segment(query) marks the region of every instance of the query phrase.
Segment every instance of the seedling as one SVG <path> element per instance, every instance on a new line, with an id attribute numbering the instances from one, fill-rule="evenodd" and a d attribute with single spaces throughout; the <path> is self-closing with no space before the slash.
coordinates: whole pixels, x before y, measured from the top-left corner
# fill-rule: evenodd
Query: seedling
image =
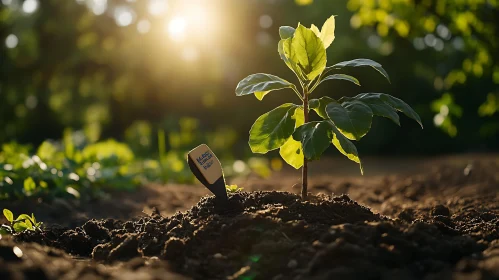
<path id="1" fill-rule="evenodd" d="M 36 230 L 41 230 L 42 222 L 37 222 L 34 213 L 30 216 L 26 214 L 20 214 L 16 220 L 13 214 L 9 209 L 3 209 L 3 213 L 5 217 L 10 224 L 5 226 L 5 224 L 0 226 L 0 233 L 6 233 L 11 234 L 15 232 L 18 233 L 27 230 L 35 231 Z"/>
<path id="2" fill-rule="evenodd" d="M 226 189 L 227 193 L 233 193 L 231 194 L 240 192 L 244 189 L 240 187 L 238 187 L 238 185 L 233 184 L 231 185 L 226 185 Z"/>
<path id="3" fill-rule="evenodd" d="M 306 201 L 307 195 L 308 172 L 307 161 L 318 159 L 331 143 L 346 157 L 359 164 L 361 173 L 363 173 L 362 165 L 356 147 L 350 140 L 360 140 L 370 130 L 373 116 L 385 117 L 400 125 L 398 111 L 415 120 L 422 126 L 420 117 L 410 106 L 398 98 L 382 93 L 363 93 L 353 97 L 343 97 L 338 100 L 326 96 L 315 100 L 309 97 L 320 84 L 328 80 L 345 80 L 360 86 L 359 80 L 352 76 L 338 73 L 327 75 L 331 72 L 348 67 L 372 67 L 389 81 L 389 76 L 379 63 L 368 59 L 356 59 L 326 66 L 327 59 L 326 50 L 335 39 L 335 19 L 333 15 L 324 24 L 321 30 L 313 24 L 309 29 L 299 23 L 297 28 L 286 26 L 280 27 L 279 32 L 281 39 L 278 44 L 278 52 L 281 58 L 297 77 L 301 91 L 295 84 L 273 75 L 260 73 L 251 75 L 240 81 L 235 90 L 237 96 L 254 94 L 259 101 L 272 91 L 288 88 L 295 92 L 302 104 L 286 103 L 260 116 L 250 129 L 249 145 L 253 153 L 264 153 L 280 148 L 280 155 L 289 164 L 297 169 L 302 168 L 302 199 Z M 320 121 L 309 121 L 309 112 L 312 108 L 322 120 Z"/>

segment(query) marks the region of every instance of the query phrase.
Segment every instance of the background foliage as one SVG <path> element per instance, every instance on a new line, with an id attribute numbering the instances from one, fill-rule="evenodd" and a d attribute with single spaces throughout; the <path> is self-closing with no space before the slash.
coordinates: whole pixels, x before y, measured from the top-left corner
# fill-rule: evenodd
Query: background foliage
<path id="1" fill-rule="evenodd" d="M 375 120 L 373 130 L 382 132 L 369 134 L 359 144 L 360 153 L 389 155 L 442 153 L 497 150 L 499 91 L 497 0 L 422 1 L 408 0 L 329 1 L 325 0 L 181 1 L 165 0 L 1 0 L 0 8 L 0 143 L 18 142 L 36 147 L 48 139 L 60 139 L 67 126 L 81 134 L 88 145 L 110 138 L 126 141 L 137 158 L 155 158 L 160 161 L 173 160 L 167 166 L 176 166 L 172 154 L 176 153 L 177 162 L 183 161 L 182 152 L 204 141 L 218 142 L 213 149 L 218 153 L 225 151 L 229 158 L 248 157 L 247 132 L 256 114 L 266 112 L 287 100 L 292 92 L 268 96 L 264 104 L 255 99 L 238 99 L 233 93 L 237 82 L 249 74 L 259 72 L 274 73 L 293 82 L 293 76 L 280 61 L 277 51 L 278 27 L 284 25 L 296 26 L 297 20 L 307 26 L 321 24 L 331 14 L 336 14 L 336 41 L 327 57 L 331 63 L 362 57 L 370 58 L 380 62 L 390 75 L 391 85 L 381 78 L 373 79 L 368 70 L 355 72 L 363 87 L 340 81 L 332 81 L 318 90 L 318 97 L 325 95 L 337 98 L 348 92 L 355 96 L 365 88 L 399 97 L 412 105 L 421 116 L 425 131 L 410 123 L 399 128 L 383 119 Z M 178 122 L 185 116 L 191 121 Z M 203 130 L 203 137 L 193 137 Z"/>

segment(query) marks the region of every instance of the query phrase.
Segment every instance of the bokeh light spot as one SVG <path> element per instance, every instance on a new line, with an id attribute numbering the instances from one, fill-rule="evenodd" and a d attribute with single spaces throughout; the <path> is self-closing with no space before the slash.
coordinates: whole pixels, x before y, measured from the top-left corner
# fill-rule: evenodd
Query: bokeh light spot
<path id="1" fill-rule="evenodd" d="M 25 0 L 22 6 L 23 13 L 24 12 L 28 14 L 34 13 L 38 8 L 38 6 L 39 4 L 37 0 Z"/>
<path id="2" fill-rule="evenodd" d="M 199 58 L 199 54 L 198 50 L 195 47 L 189 46 L 185 48 L 184 48 L 182 52 L 182 58 L 186 61 L 191 62 L 195 61 Z"/>
<path id="3" fill-rule="evenodd" d="M 167 27 L 170 38 L 175 41 L 181 41 L 184 39 L 186 27 L 187 27 L 187 23 L 184 17 L 178 16 L 176 16 L 168 22 L 168 27 Z"/>
<path id="4" fill-rule="evenodd" d="M 137 25 L 137 29 L 139 33 L 144 34 L 148 33 L 150 31 L 151 25 L 149 21 L 147 20 L 140 20 Z"/>
<path id="5" fill-rule="evenodd" d="M 17 46 L 19 41 L 17 36 L 13 34 L 11 34 L 7 36 L 5 42 L 7 48 L 11 48 L 11 49 L 16 47 Z"/>
<path id="6" fill-rule="evenodd" d="M 95 15 L 100 15 L 104 14 L 107 9 L 108 4 L 107 1 L 108 0 L 89 0 L 87 3 L 87 5 L 92 11 Z"/>
<path id="7" fill-rule="evenodd" d="M 155 16 L 159 16 L 165 13 L 168 7 L 166 0 L 150 0 L 148 6 L 148 11 L 151 15 Z"/>
<path id="8" fill-rule="evenodd" d="M 265 28 L 265 29 L 269 28 L 273 25 L 273 21 L 271 17 L 268 15 L 261 15 L 259 19 L 259 23 L 260 27 Z"/>
<path id="9" fill-rule="evenodd" d="M 272 39 L 271 35 L 268 32 L 262 31 L 257 34 L 257 42 L 258 44 L 263 46 L 268 45 L 271 43 Z"/>
<path id="10" fill-rule="evenodd" d="M 126 26 L 130 25 L 133 21 L 135 16 L 132 10 L 128 7 L 122 6 L 124 7 L 119 7 L 115 8 L 114 13 L 114 15 L 116 22 L 118 26 Z"/>
<path id="11" fill-rule="evenodd" d="M 25 101 L 26 107 L 29 109 L 33 109 L 37 107 L 38 101 L 37 97 L 33 95 L 29 95 L 26 99 L 26 103 Z"/>

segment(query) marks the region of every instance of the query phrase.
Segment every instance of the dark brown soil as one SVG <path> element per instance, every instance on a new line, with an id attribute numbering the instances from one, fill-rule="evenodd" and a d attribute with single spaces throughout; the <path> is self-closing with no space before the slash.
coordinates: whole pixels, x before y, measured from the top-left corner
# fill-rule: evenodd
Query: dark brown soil
<path id="1" fill-rule="evenodd" d="M 143 188 L 132 207 L 116 206 L 108 201 L 97 202 L 101 206 L 78 215 L 97 218 L 112 217 L 116 219 L 100 219 L 64 221 L 73 214 L 66 214 L 57 222 L 65 226 L 50 225 L 42 232 L 30 232 L 0 239 L 0 279 L 275 279 L 499 279 L 499 161 L 497 157 L 460 161 L 452 160 L 433 162 L 416 175 L 378 175 L 361 178 L 315 174 L 311 182 L 311 200 L 303 203 L 296 194 L 299 189 L 290 187 L 296 183 L 297 177 L 285 172 L 266 180 L 254 178 L 239 179 L 239 185 L 249 191 L 230 195 L 228 205 L 222 205 L 211 196 L 200 197 L 206 192 L 197 186 L 182 186 L 181 191 L 188 202 L 172 207 L 172 192 L 180 190 L 178 186 L 148 186 Z M 290 191 L 260 191 L 271 188 Z M 183 212 L 171 213 L 177 209 L 188 209 Z M 155 196 L 147 197 L 147 192 L 153 192 Z M 121 207 L 127 209 L 125 213 L 118 211 Z M 22 258 L 15 254 L 23 251 Z M 138 215 L 144 209 L 147 214 Z"/>

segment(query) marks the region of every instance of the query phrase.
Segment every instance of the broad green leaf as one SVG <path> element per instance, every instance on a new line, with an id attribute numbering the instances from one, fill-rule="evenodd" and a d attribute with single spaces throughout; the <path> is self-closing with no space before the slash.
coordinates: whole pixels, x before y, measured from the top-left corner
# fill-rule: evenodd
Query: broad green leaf
<path id="1" fill-rule="evenodd" d="M 299 107 L 297 104 L 286 103 L 264 114 L 257 119 L 250 130 L 249 141 L 249 145 L 253 153 L 267 153 L 267 152 L 278 148 L 282 146 L 292 134 L 294 130 L 296 120 L 293 117 L 295 109 Z"/>
<path id="2" fill-rule="evenodd" d="M 259 73 L 250 75 L 239 82 L 236 88 L 236 95 L 239 96 L 246 95 L 254 93 L 256 97 L 261 101 L 265 95 L 274 90 L 278 90 L 287 88 L 291 88 L 295 87 L 293 84 L 279 77 L 273 75 L 267 74 Z"/>
<path id="3" fill-rule="evenodd" d="M 3 209 L 3 214 L 7 220 L 8 221 L 11 223 L 13 222 L 14 218 L 13 213 L 8 209 Z"/>
<path id="4" fill-rule="evenodd" d="M 372 121 L 373 113 L 369 106 L 359 101 L 348 101 L 341 104 L 333 102 L 329 103 L 326 107 L 326 112 L 328 116 L 333 122 L 336 127 L 350 140 L 360 140 L 370 129 Z"/>
<path id="5" fill-rule="evenodd" d="M 34 181 L 31 177 L 28 177 L 28 178 L 24 180 L 24 189 L 27 194 L 29 194 L 36 189 L 36 185 Z"/>
<path id="6" fill-rule="evenodd" d="M 28 225 L 26 223 L 22 222 L 16 222 L 13 226 L 14 231 L 17 232 L 22 232 L 27 229 L 28 229 Z"/>
<path id="7" fill-rule="evenodd" d="M 285 63 L 295 74 L 300 80 L 305 80 L 306 78 L 302 72 L 301 68 L 299 67 L 295 61 L 291 60 L 285 52 L 285 47 L 286 45 L 286 49 L 291 49 L 291 46 L 292 38 L 286 38 L 288 39 L 283 39 L 279 41 L 278 46 L 278 51 L 281 58 Z"/>
<path id="8" fill-rule="evenodd" d="M 327 121 L 313 121 L 305 124 L 297 128 L 293 134 L 293 138 L 298 141 L 301 141 L 303 148 L 303 152 L 306 158 L 312 160 L 319 159 L 322 154 L 327 148 L 330 144 L 332 140 L 331 128 L 331 124 Z"/>
<path id="9" fill-rule="evenodd" d="M 398 125 L 400 126 L 400 121 L 396 109 L 395 109 L 387 103 L 381 100 L 381 94 L 377 93 L 362 93 L 352 98 L 344 97 L 339 100 L 340 102 L 347 101 L 357 100 L 362 102 L 369 106 L 373 112 L 374 115 L 385 117 L 390 119 Z"/>
<path id="10" fill-rule="evenodd" d="M 326 112 L 326 107 L 329 103 L 333 102 L 337 103 L 337 101 L 327 96 L 325 96 L 318 99 L 312 99 L 309 101 L 309 105 L 310 109 L 313 109 L 318 115 L 324 119 L 328 119 L 329 118 Z"/>
<path id="11" fill-rule="evenodd" d="M 293 37 L 293 36 L 295 32 L 295 28 L 288 26 L 281 26 L 279 29 L 279 34 L 281 39 L 287 39 Z"/>
<path id="12" fill-rule="evenodd" d="M 360 170 L 363 175 L 363 170 L 361 161 L 358 154 L 357 150 L 354 144 L 349 140 L 332 124 L 331 125 L 332 133 L 333 135 L 332 144 L 336 147 L 338 151 L 344 155 L 349 159 L 359 164 Z"/>
<path id="13" fill-rule="evenodd" d="M 338 63 L 332 66 L 330 66 L 325 69 L 325 73 L 330 71 L 334 69 L 340 69 L 346 67 L 371 67 L 373 68 L 379 72 L 390 82 L 389 76 L 388 76 L 387 72 L 383 69 L 381 64 L 372 60 L 368 59 L 353 59 L 355 60 L 346 61 Z"/>
<path id="14" fill-rule="evenodd" d="M 322 27 L 320 34 L 320 38 L 324 45 L 326 49 L 331 45 L 335 38 L 335 33 L 334 35 L 335 29 L 335 16 L 330 16 L 332 17 L 328 18 Z"/>
<path id="15" fill-rule="evenodd" d="M 293 37 L 283 42 L 283 48 L 284 54 L 292 63 L 296 64 L 305 75 L 308 80 L 313 80 L 324 71 L 327 62 L 326 51 L 322 42 L 315 34 L 313 31 L 300 24 L 299 25 Z M 286 41 L 290 39 L 290 43 Z M 294 69 L 296 74 L 297 69 Z"/>
<path id="16" fill-rule="evenodd" d="M 354 77 L 349 75 L 341 74 L 334 74 L 328 76 L 323 79 L 322 79 L 321 83 L 327 80 L 346 80 L 351 82 L 359 86 L 360 86 L 360 82 Z"/>
<path id="17" fill-rule="evenodd" d="M 418 114 L 406 103 L 400 99 L 387 94 L 380 94 L 380 98 L 385 102 L 397 110 L 403 113 L 410 118 L 411 118 L 418 122 L 423 129 L 423 126 L 420 118 Z"/>
<path id="18" fill-rule="evenodd" d="M 292 136 L 284 143 L 284 145 L 280 147 L 280 151 L 279 152 L 284 161 L 296 169 L 298 169 L 303 165 L 304 161 L 304 157 L 301 142 L 294 140 Z M 295 128 L 296 128 L 304 124 L 304 112 L 302 108 L 297 108 L 294 113 L 293 117 L 296 121 L 295 124 Z"/>

